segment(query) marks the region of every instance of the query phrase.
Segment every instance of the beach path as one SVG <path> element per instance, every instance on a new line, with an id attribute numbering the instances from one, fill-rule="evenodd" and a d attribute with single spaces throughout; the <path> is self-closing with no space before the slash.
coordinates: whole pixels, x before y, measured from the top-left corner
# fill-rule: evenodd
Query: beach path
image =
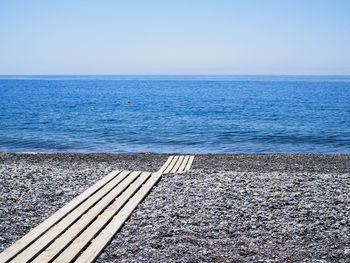
<path id="1" fill-rule="evenodd" d="M 39 225 L 0 254 L 0 263 L 11 262 L 93 262 L 112 239 L 116 232 L 120 229 L 136 207 L 146 196 L 163 174 L 174 173 L 181 173 L 189 170 L 194 160 L 194 156 L 184 155 L 172 155 L 157 172 L 125 171 L 113 171 L 99 181 L 97 183 L 75 198 Z"/>

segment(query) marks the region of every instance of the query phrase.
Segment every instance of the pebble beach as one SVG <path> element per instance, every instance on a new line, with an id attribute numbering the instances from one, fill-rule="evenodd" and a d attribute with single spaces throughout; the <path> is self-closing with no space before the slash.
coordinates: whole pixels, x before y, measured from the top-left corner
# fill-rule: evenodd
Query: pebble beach
<path id="1" fill-rule="evenodd" d="M 286 154 L 204 154 L 196 155 L 191 170 L 185 173 L 163 175 L 158 183 L 141 203 L 97 260 L 101 262 L 350 262 L 350 155 Z M 168 158 L 168 154 L 86 154 L 64 153 L 45 154 L 39 153 L 0 153 L 0 252 L 9 246 L 65 204 L 113 170 L 157 171 Z"/>

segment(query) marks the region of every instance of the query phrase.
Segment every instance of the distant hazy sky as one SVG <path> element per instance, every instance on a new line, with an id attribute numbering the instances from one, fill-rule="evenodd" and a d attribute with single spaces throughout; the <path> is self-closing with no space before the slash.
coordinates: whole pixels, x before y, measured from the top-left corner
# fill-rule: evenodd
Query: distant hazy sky
<path id="1" fill-rule="evenodd" d="M 350 0 L 207 0 L 175 0 L 171 1 L 133 0 L 127 1 L 109 0 L 78 0 L 36 1 L 0 0 L 0 74 L 350 74 Z"/>

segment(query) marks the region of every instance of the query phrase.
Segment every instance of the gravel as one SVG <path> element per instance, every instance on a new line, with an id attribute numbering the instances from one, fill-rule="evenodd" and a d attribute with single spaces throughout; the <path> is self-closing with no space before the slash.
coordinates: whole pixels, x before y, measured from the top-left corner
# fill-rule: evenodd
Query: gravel
<path id="1" fill-rule="evenodd" d="M 134 170 L 151 171 L 159 169 L 159 166 L 166 161 L 167 157 L 153 154 L 131 155 L 93 154 L 30 154 L 8 153 L 0 153 L 0 252 L 47 218 L 65 204 L 113 170 Z"/>
<path id="2" fill-rule="evenodd" d="M 191 171 L 186 173 L 164 175 L 151 192 L 137 208 L 121 230 L 98 258 L 97 262 L 272 262 L 350 262 L 350 155 L 274 154 L 227 154 L 223 155 L 196 155 Z M 121 169 L 155 171 L 167 160 L 168 155 L 148 154 L 125 155 L 110 154 L 28 154 L 0 153 L 0 251 L 7 247 L 75 196 L 83 191 L 112 170 Z"/>

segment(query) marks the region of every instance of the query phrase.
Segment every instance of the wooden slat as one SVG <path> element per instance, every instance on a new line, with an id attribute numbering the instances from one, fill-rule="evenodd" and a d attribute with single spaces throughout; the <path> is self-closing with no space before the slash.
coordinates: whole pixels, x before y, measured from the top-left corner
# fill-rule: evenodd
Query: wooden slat
<path id="1" fill-rule="evenodd" d="M 97 191 L 114 178 L 121 172 L 118 171 L 113 171 L 106 176 L 100 180 L 94 185 L 86 190 L 81 194 L 73 199 L 67 204 L 60 209 L 47 219 L 33 229 L 27 234 L 5 250 L 0 254 L 0 263 L 5 263 L 18 254 L 31 244 L 42 235 L 55 224 L 61 220 L 61 219 L 78 206 Z"/>
<path id="2" fill-rule="evenodd" d="M 177 172 L 180 173 L 182 173 L 184 170 L 189 159 L 189 155 L 186 155 L 183 160 Z"/>
<path id="3" fill-rule="evenodd" d="M 194 159 L 194 156 L 190 156 L 189 160 L 186 166 L 185 171 L 191 170 L 190 169 Z"/>
<path id="4" fill-rule="evenodd" d="M 171 173 L 176 173 L 179 168 L 181 164 L 183 159 L 184 159 L 184 156 L 182 155 L 180 156 L 179 157 L 176 163 L 170 172 Z"/>
<path id="5" fill-rule="evenodd" d="M 56 256 L 60 252 L 77 236 L 85 229 L 87 225 L 97 217 L 108 205 L 138 177 L 142 173 L 137 171 L 133 172 L 119 184 L 110 192 L 95 205 L 85 214 L 77 221 L 63 234 L 59 237 L 47 248 L 36 258 L 31 262 L 36 263 L 48 262 Z"/>
<path id="6" fill-rule="evenodd" d="M 169 173 L 176 163 L 177 159 L 178 161 L 179 156 L 174 156 L 174 157 L 171 162 L 167 168 L 163 173 L 164 174 L 165 174 Z"/>
<path id="7" fill-rule="evenodd" d="M 122 195 L 117 198 L 94 222 L 63 251 L 53 262 L 57 263 L 60 262 L 62 263 L 69 262 L 75 258 L 81 251 L 95 236 L 110 220 L 130 198 L 149 177 L 150 177 L 151 173 L 143 172 L 139 178 L 124 191 Z M 113 235 L 120 228 L 113 230 L 111 230 Z"/>
<path id="8" fill-rule="evenodd" d="M 162 174 L 160 173 L 153 173 L 150 178 L 132 198 L 125 205 L 113 218 L 112 220 L 102 231 L 91 243 L 83 253 L 77 258 L 76 263 L 82 263 L 93 262 L 109 242 L 110 242 L 114 235 L 121 227 L 131 214 L 132 212 L 143 199 L 160 178 Z"/>
<path id="9" fill-rule="evenodd" d="M 56 238 L 64 231 L 73 223 L 83 214 L 106 194 L 125 178 L 130 172 L 128 171 L 123 171 L 116 177 L 108 183 L 102 188 L 84 202 L 70 213 L 54 226 L 38 239 L 28 247 L 20 254 L 15 257 L 11 262 L 16 263 L 22 263 L 26 262 L 30 260 L 43 250 L 48 244 Z"/>
<path id="10" fill-rule="evenodd" d="M 165 169 L 166 171 L 166 169 L 169 165 L 174 157 L 175 156 L 170 156 L 164 164 L 158 171 L 159 172 L 163 172 Z"/>

